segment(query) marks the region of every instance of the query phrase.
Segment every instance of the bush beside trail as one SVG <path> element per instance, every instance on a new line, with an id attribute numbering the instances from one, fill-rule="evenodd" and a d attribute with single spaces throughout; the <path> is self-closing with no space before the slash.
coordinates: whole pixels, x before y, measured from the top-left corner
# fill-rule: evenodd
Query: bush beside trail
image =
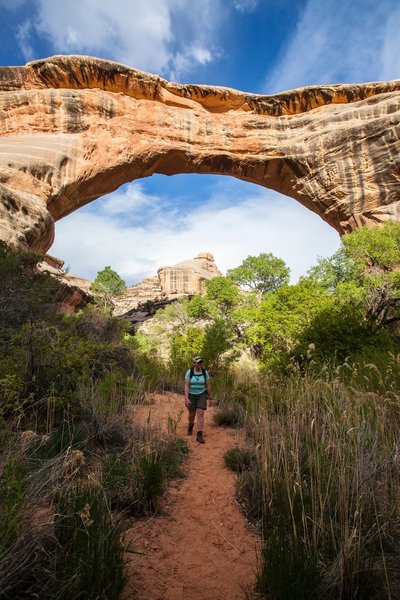
<path id="1" fill-rule="evenodd" d="M 118 600 L 126 584 L 126 555 L 135 548 L 126 548 L 122 541 L 125 519 L 130 515 L 152 514 L 156 510 L 169 478 L 181 475 L 180 464 L 187 451 L 186 444 L 171 435 L 161 437 L 148 427 L 137 427 L 130 419 L 130 407 L 142 401 L 149 388 L 148 378 L 140 374 L 133 354 L 131 341 L 124 324 L 111 316 L 108 307 L 89 306 L 75 315 L 63 316 L 56 311 L 58 280 L 36 270 L 37 255 L 16 255 L 1 242 L 0 250 L 0 598 L 37 597 L 57 600 L 74 598 Z"/>

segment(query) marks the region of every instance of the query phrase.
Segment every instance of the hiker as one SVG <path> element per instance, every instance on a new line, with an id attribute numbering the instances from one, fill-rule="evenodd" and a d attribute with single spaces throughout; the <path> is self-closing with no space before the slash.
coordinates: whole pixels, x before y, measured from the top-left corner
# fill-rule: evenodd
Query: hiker
<path id="1" fill-rule="evenodd" d="M 203 358 L 197 355 L 193 360 L 193 367 L 188 370 L 185 375 L 185 404 L 188 409 L 188 435 L 192 435 L 196 413 L 197 415 L 197 433 L 196 438 L 197 442 L 204 444 L 203 430 L 204 420 L 204 412 L 207 408 L 207 396 L 211 406 L 212 402 L 210 379 L 208 371 L 203 366 Z"/>

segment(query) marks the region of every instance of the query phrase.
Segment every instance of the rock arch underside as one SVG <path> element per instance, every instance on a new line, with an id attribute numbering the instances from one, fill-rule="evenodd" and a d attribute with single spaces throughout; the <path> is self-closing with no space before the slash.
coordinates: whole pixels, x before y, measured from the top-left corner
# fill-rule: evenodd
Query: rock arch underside
<path id="1" fill-rule="evenodd" d="M 341 234 L 366 224 L 374 225 L 389 219 L 400 220 L 400 81 L 306 87 L 268 96 L 203 85 L 181 85 L 117 63 L 85 56 L 55 56 L 18 67 L 0 67 L 0 237 L 15 248 L 46 252 L 54 240 L 54 222 L 95 199 L 115 190 L 122 184 L 157 173 L 163 174 L 196 173 L 228 175 L 275 190 L 293 198 L 317 214 Z"/>

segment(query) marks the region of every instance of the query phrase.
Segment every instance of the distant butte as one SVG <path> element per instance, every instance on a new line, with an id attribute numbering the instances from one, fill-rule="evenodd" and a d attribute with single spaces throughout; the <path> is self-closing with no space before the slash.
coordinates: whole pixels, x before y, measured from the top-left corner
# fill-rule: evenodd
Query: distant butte
<path id="1" fill-rule="evenodd" d="M 55 56 L 18 67 L 0 67 L 0 238 L 16 248 L 46 252 L 54 240 L 54 222 L 125 183 L 154 174 L 202 173 L 229 175 L 275 190 L 293 198 L 317 214 L 341 234 L 366 224 L 374 225 L 389 219 L 400 220 L 400 81 L 306 87 L 269 96 L 257 95 L 220 87 L 175 84 L 153 75 L 109 61 L 80 56 Z"/>
<path id="2" fill-rule="evenodd" d="M 194 258 L 183 261 L 173 266 L 163 266 L 158 269 L 157 276 L 144 278 L 139 284 L 128 287 L 121 295 L 114 298 L 115 309 L 114 314 L 119 316 L 124 315 L 132 321 L 132 312 L 136 322 L 147 319 L 149 315 L 154 314 L 154 308 L 172 302 L 182 296 L 187 296 L 206 293 L 205 284 L 207 280 L 222 275 L 215 263 L 213 255 L 203 251 Z"/>

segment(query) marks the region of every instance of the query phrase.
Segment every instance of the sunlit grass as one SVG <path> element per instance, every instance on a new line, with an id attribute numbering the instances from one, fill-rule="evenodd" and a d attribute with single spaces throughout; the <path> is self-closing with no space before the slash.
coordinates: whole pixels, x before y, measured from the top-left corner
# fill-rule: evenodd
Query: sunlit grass
<path id="1" fill-rule="evenodd" d="M 238 375 L 241 387 L 245 386 L 248 392 L 246 407 L 246 431 L 257 447 L 257 475 L 254 471 L 244 472 L 240 492 L 244 506 L 261 507 L 262 539 L 262 567 L 259 574 L 258 591 L 272 600 L 348 599 L 373 600 L 400 597 L 400 458 L 399 439 L 400 399 L 395 386 L 399 372 L 397 357 L 390 356 L 382 368 L 370 363 L 359 365 L 345 364 L 331 374 L 327 368 L 319 376 L 303 374 L 280 378 L 240 371 Z"/>
<path id="2" fill-rule="evenodd" d="M 120 516 L 137 516 L 153 514 L 158 510 L 160 500 L 170 478 L 183 476 L 181 463 L 188 450 L 186 442 L 177 438 L 173 425 L 169 434 L 162 435 L 148 424 L 138 426 L 132 418 L 132 406 L 142 401 L 146 383 L 143 378 L 122 381 L 117 375 L 111 374 L 97 382 L 83 379 L 78 387 L 75 405 L 81 408 L 79 418 L 66 412 L 60 424 L 48 419 L 44 428 L 42 422 L 37 431 L 14 428 L 0 430 L 0 530 L 0 597 L 6 589 L 9 597 L 21 597 L 31 593 L 39 597 L 57 600 L 75 598 L 120 598 L 127 578 Z M 51 408 L 44 407 L 40 414 L 52 414 Z"/>

